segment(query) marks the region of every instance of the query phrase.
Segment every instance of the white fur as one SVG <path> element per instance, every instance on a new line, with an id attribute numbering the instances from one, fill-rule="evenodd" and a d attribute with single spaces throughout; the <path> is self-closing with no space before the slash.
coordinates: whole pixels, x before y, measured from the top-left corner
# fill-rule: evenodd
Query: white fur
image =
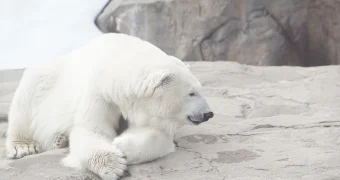
<path id="1" fill-rule="evenodd" d="M 8 137 L 6 141 L 6 150 L 8 158 L 18 158 L 48 150 L 53 149 L 55 137 L 59 134 L 69 135 L 70 154 L 63 161 L 64 165 L 76 168 L 89 170 L 106 180 L 118 179 L 126 168 L 126 165 L 147 162 L 159 158 L 174 151 L 173 136 L 177 128 L 185 124 L 191 124 L 187 118 L 188 114 L 197 117 L 203 113 L 210 111 L 208 104 L 200 94 L 201 86 L 185 64 L 176 58 L 168 55 L 150 43 L 128 35 L 108 33 L 101 36 L 88 43 L 88 44 L 37 69 L 27 69 L 14 96 L 9 115 Z M 131 128 L 114 140 L 120 115 L 127 119 Z M 188 95 L 191 91 L 198 95 L 193 97 Z M 126 154 L 128 162 L 124 160 Z"/>
<path id="2" fill-rule="evenodd" d="M 113 140 L 113 144 L 119 149 L 126 155 L 128 164 L 138 164 L 146 162 L 155 160 L 175 151 L 175 146 L 173 142 L 173 137 L 166 133 L 157 129 L 149 127 L 143 127 L 139 128 L 130 128 L 125 132 Z"/>

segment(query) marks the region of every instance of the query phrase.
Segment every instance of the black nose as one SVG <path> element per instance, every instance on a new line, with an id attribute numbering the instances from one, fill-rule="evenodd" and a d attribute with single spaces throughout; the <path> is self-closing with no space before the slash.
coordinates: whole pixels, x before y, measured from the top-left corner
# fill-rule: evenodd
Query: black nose
<path id="1" fill-rule="evenodd" d="M 205 113 L 203 114 L 204 118 L 203 117 L 204 121 L 206 121 L 213 117 L 214 115 L 214 113 L 212 112 L 207 112 L 209 113 Z"/>

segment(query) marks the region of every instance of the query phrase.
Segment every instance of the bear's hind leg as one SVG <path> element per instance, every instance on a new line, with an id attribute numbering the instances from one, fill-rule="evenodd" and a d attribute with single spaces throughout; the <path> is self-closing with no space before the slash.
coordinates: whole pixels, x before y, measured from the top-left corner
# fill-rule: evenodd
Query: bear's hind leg
<path id="1" fill-rule="evenodd" d="M 24 114 L 19 112 L 17 113 L 10 113 L 9 118 L 9 126 L 8 126 L 5 149 L 7 158 L 13 159 L 22 158 L 22 157 L 34 154 L 38 154 L 40 151 L 40 147 L 38 143 L 32 139 L 32 138 L 29 131 L 30 131 L 30 120 L 26 117 L 22 115 Z"/>

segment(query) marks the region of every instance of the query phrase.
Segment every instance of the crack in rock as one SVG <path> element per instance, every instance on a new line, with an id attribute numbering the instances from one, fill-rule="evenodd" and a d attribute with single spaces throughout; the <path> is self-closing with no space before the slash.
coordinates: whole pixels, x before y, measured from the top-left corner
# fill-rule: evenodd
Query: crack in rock
<path id="1" fill-rule="evenodd" d="M 247 167 L 245 167 L 252 170 L 261 171 L 270 171 L 267 169 L 261 168 Z"/>
<path id="2" fill-rule="evenodd" d="M 276 126 L 269 124 L 264 124 L 262 125 L 258 125 L 253 128 L 252 129 L 252 130 L 263 129 L 277 128 L 284 129 L 304 129 L 317 128 L 321 128 L 326 127 L 324 128 L 336 127 L 340 127 L 340 124 L 330 125 L 314 125 L 310 126 L 300 125 L 284 126 L 279 126 L 281 125 Z"/>
<path id="3" fill-rule="evenodd" d="M 303 167 L 307 165 L 299 164 L 290 164 L 288 165 L 287 165 L 283 168 L 294 167 Z"/>
<path id="4" fill-rule="evenodd" d="M 262 133 L 250 134 L 246 134 L 234 133 L 232 134 L 230 133 L 225 135 L 230 136 L 245 136 L 246 137 L 258 135 L 271 134 L 269 133 Z"/>

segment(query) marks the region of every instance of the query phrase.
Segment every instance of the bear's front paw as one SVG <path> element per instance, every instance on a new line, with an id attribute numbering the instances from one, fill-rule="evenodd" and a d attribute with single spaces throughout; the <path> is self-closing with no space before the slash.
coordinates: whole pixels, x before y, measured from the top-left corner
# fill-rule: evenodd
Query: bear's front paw
<path id="1" fill-rule="evenodd" d="M 38 154 L 40 151 L 39 145 L 36 142 L 32 141 L 13 141 L 9 143 L 7 143 L 6 150 L 6 154 L 7 158 L 14 159 L 22 158 L 22 157 L 35 154 Z"/>
<path id="2" fill-rule="evenodd" d="M 95 154 L 91 160 L 91 166 L 98 170 L 98 174 L 102 179 L 103 180 L 117 180 L 124 175 L 125 170 L 127 170 L 127 163 L 126 156 L 118 150 L 114 152 L 99 152 Z"/>

